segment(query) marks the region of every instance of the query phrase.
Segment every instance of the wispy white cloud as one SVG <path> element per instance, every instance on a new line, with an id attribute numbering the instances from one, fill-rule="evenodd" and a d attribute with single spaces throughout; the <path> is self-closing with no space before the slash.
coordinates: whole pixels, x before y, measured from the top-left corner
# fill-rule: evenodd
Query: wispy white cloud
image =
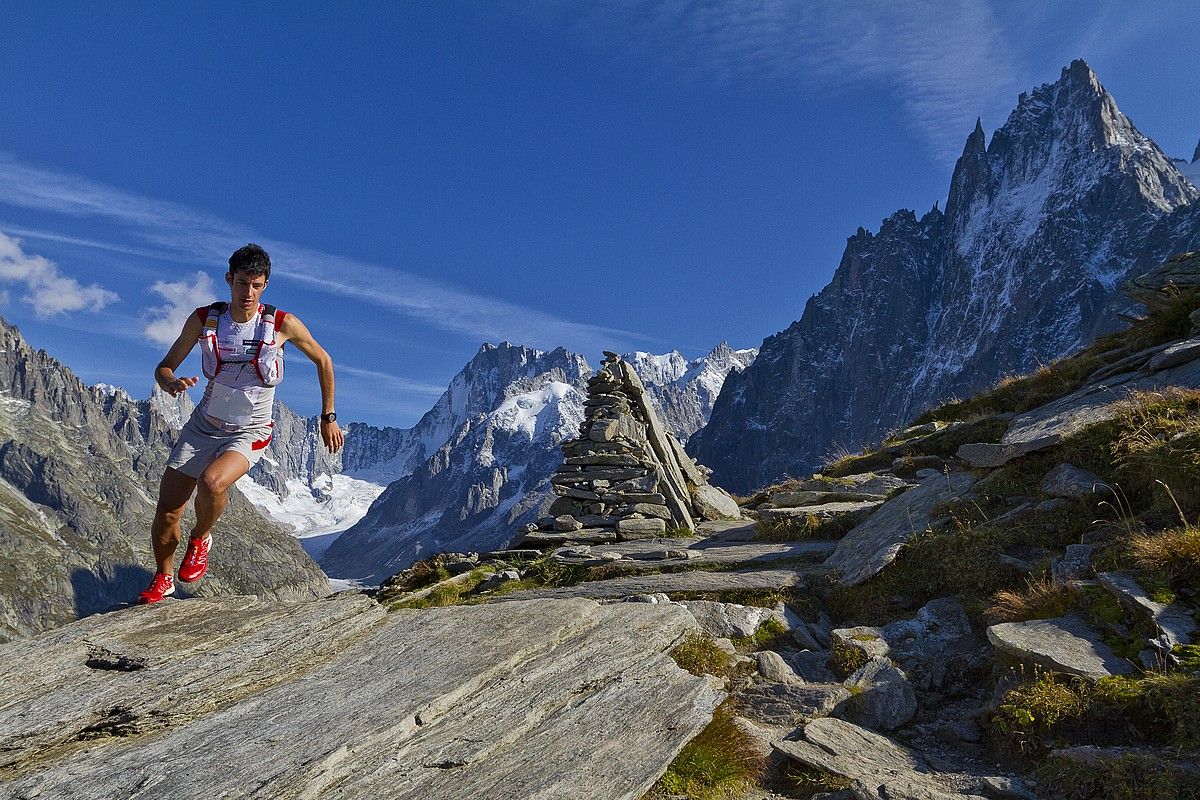
<path id="1" fill-rule="evenodd" d="M 935 156 L 946 161 L 957 157 L 976 117 L 1003 110 L 1016 92 L 1015 73 L 1016 51 L 1007 41 L 992 8 L 983 0 L 922 0 L 906 3 L 884 0 L 851 3 L 840 0 L 693 0 L 596 2 L 513 0 L 512 7 L 528 16 L 561 27 L 593 45 L 627 57 L 658 64 L 666 75 L 726 84 L 758 81 L 776 86 L 791 84 L 819 89 L 841 89 L 866 79 L 890 88 L 906 113 L 906 122 L 926 140 Z"/>
<path id="2" fill-rule="evenodd" d="M 186 207 L 135 195 L 79 177 L 28 166 L 0 152 L 0 203 L 81 218 L 98 218 L 118 227 L 120 232 L 164 252 L 169 257 L 194 263 L 222 263 L 237 244 L 256 240 L 272 253 L 275 280 L 295 280 L 313 287 L 384 308 L 434 328 L 459 334 L 475 342 L 507 340 L 533 346 L 564 346 L 589 353 L 605 349 L 631 349 L 634 344 L 651 338 L 636 332 L 571 321 L 550 313 L 438 283 L 393 266 L 380 266 L 265 237 L 244 227 Z"/>
<path id="3" fill-rule="evenodd" d="M 89 250 L 96 250 L 145 259 L 194 263 L 194 258 L 183 258 L 177 253 L 169 253 L 162 250 L 154 250 L 70 235 L 55 231 L 25 227 L 0 220 L 0 230 L 23 240 L 39 240 L 71 245 Z"/>
<path id="4" fill-rule="evenodd" d="M 98 311 L 119 299 L 117 294 L 97 284 L 82 285 L 75 279 L 62 273 L 57 265 L 44 257 L 25 253 L 19 240 L 0 233 L 0 282 L 23 286 L 25 292 L 20 299 L 30 305 L 37 319 L 45 319 L 69 312 L 84 310 Z"/>
<path id="5" fill-rule="evenodd" d="M 407 394 L 415 394 L 438 397 L 446 391 L 446 387 L 415 381 L 388 373 L 372 370 L 343 365 L 338 365 L 335 370 L 339 374 L 346 374 L 372 382 L 393 390 Z"/>
<path id="6" fill-rule="evenodd" d="M 159 281 L 151 286 L 151 291 L 163 299 L 163 305 L 148 310 L 148 319 L 143 332 L 153 341 L 168 345 L 172 344 L 179 335 L 187 318 L 196 308 L 209 303 L 214 295 L 213 283 L 209 275 L 203 272 L 197 272 L 189 278 L 186 277 L 178 281 Z"/>

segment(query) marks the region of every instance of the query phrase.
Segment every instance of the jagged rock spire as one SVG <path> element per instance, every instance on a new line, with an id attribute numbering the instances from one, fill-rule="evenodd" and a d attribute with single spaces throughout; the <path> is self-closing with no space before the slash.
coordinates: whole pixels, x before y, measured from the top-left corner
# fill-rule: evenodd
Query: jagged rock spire
<path id="1" fill-rule="evenodd" d="M 946 209 L 947 215 L 953 220 L 960 219 L 967 213 L 980 189 L 986 189 L 989 178 L 989 168 L 986 145 L 986 136 L 982 126 L 981 119 L 977 118 L 975 129 L 968 137 L 962 154 L 956 164 L 951 183 Z"/>

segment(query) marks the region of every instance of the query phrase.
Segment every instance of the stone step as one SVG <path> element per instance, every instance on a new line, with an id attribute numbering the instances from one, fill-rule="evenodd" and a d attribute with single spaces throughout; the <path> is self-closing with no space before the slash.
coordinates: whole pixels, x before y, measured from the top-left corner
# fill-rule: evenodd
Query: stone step
<path id="1" fill-rule="evenodd" d="M 615 530 L 602 528 L 584 528 L 576 531 L 538 531 L 526 533 L 519 544 L 521 548 L 537 547 L 544 548 L 569 544 L 599 544 L 617 542 L 617 534 Z"/>
<path id="2" fill-rule="evenodd" d="M 823 573 L 819 568 L 803 569 L 767 569 L 720 572 L 696 570 L 682 572 L 627 576 L 551 589 L 537 589 L 514 592 L 492 602 L 508 602 L 527 599 L 560 599 L 584 597 L 598 599 L 618 599 L 637 595 L 661 593 L 699 593 L 750 590 L 772 590 L 808 584 Z"/>
<path id="3" fill-rule="evenodd" d="M 843 492 L 835 491 L 786 491 L 772 494 L 769 499 L 769 505 L 759 506 L 760 510 L 766 508 L 792 508 L 823 505 L 842 502 L 883 502 L 887 497 L 881 494 L 847 491 Z"/>
<path id="4" fill-rule="evenodd" d="M 698 553 L 697 559 L 702 562 L 729 564 L 754 562 L 759 563 L 800 558 L 820 558 L 833 552 L 837 545 L 836 541 L 812 540 L 774 543 L 770 542 L 742 543 L 692 537 L 668 537 L 649 540 L 623 542 L 607 545 L 603 549 L 617 552 L 630 559 L 637 559 L 644 553 L 669 549 L 687 549 Z"/>
<path id="5" fill-rule="evenodd" d="M 848 514 L 868 514 L 884 504 L 884 500 L 871 500 L 867 501 L 833 502 L 799 507 L 777 508 L 760 508 L 759 513 L 760 518 L 769 521 L 776 521 L 784 519 L 800 519 L 811 516 L 820 521 L 827 521 Z"/>

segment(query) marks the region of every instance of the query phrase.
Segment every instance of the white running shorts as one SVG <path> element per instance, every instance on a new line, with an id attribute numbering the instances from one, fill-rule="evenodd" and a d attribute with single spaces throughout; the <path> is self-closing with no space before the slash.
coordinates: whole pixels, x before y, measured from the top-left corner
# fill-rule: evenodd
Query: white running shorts
<path id="1" fill-rule="evenodd" d="M 271 439 L 273 423 L 265 425 L 228 431 L 222 430 L 209 423 L 199 411 L 193 413 L 181 431 L 166 466 L 175 469 L 190 477 L 198 479 L 205 468 L 221 455 L 230 451 L 242 454 L 252 467 L 263 455 Z"/>

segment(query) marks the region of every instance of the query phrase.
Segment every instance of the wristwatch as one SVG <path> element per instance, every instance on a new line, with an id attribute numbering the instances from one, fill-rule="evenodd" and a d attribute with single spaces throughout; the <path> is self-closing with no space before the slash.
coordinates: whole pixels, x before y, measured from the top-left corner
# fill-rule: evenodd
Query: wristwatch
<path id="1" fill-rule="evenodd" d="M 335 422 L 337 418 L 336 412 L 331 411 L 320 415 L 321 422 L 331 423 Z"/>

